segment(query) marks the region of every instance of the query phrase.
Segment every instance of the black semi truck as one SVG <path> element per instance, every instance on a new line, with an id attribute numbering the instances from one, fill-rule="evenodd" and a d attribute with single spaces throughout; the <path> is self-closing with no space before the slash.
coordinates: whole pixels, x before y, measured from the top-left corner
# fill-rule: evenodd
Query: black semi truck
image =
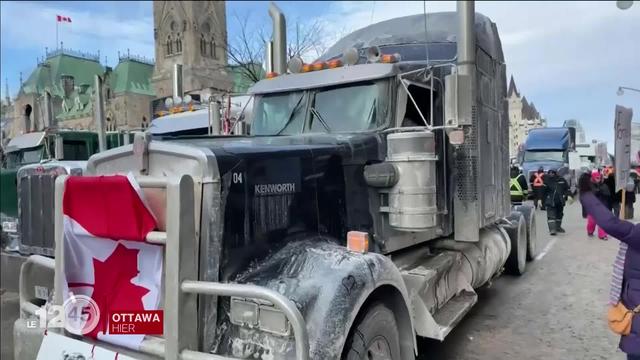
<path id="1" fill-rule="evenodd" d="M 538 252 L 534 211 L 525 205 L 512 210 L 509 199 L 509 170 L 505 64 L 497 27 L 489 18 L 474 12 L 473 2 L 459 2 L 457 12 L 407 16 L 368 26 L 341 39 L 312 65 L 293 58 L 286 70 L 279 46 L 274 46 L 272 73 L 249 90 L 254 97 L 250 136 L 137 136 L 132 144 L 92 156 L 84 176 L 132 173 L 143 189 L 161 226 L 147 240 L 165 245 L 165 276 L 163 284 L 164 337 L 147 336 L 137 352 L 99 341 L 95 345 L 133 358 L 194 359 L 372 359 L 415 359 L 417 336 L 443 340 L 478 300 L 475 290 L 506 270 L 519 276 Z M 23 268 L 21 300 L 24 317 L 16 322 L 16 359 L 31 359 L 43 334 L 24 325 L 40 300 L 32 292 L 31 273 L 46 270 L 55 281 L 54 305 L 63 303 L 61 212 L 59 199 L 56 210 L 56 263 L 35 258 Z M 274 7 L 276 45 L 283 43 L 284 16 Z M 61 200 L 65 179 L 57 179 L 56 197 Z M 89 338 L 74 338 L 77 343 L 93 343 Z"/>

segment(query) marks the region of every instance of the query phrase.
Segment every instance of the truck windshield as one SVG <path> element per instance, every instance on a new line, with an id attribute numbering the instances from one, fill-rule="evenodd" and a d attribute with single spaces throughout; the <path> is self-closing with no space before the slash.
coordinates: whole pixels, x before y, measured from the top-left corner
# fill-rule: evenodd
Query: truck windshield
<path id="1" fill-rule="evenodd" d="M 13 152 L 7 153 L 6 164 L 6 168 L 15 168 L 24 165 L 34 163 L 38 163 L 42 158 L 42 145 L 37 147 L 28 149 L 23 149 Z"/>
<path id="2" fill-rule="evenodd" d="M 549 161 L 564 162 L 565 160 L 564 151 L 526 151 L 524 157 L 524 162 L 543 161 Z"/>
<path id="3" fill-rule="evenodd" d="M 381 81 L 360 83 L 346 86 L 307 90 L 302 92 L 282 93 L 263 95 L 256 98 L 256 106 L 251 131 L 252 135 L 288 135 L 304 133 L 331 132 L 345 132 L 364 131 L 376 128 L 384 124 L 388 113 L 387 109 L 389 104 L 388 81 Z"/>
<path id="4" fill-rule="evenodd" d="M 302 110 L 306 105 L 306 94 L 302 92 L 295 92 L 291 93 L 282 93 L 266 95 L 262 96 L 257 103 L 251 132 L 255 135 L 288 135 L 302 132 L 305 118 L 305 114 Z"/>
<path id="5" fill-rule="evenodd" d="M 368 130 L 376 127 L 376 107 L 378 95 L 378 88 L 374 83 L 347 87 L 334 88 L 329 90 L 316 92 L 310 126 L 310 132 L 338 132 Z"/>

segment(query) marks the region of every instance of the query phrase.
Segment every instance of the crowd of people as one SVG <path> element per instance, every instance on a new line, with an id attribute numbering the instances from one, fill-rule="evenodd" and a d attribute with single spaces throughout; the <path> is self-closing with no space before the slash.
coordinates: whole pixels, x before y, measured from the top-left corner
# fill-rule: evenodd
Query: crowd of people
<path id="1" fill-rule="evenodd" d="M 517 166 L 511 166 L 511 199 L 513 203 L 520 203 L 532 196 L 535 208 L 547 211 L 547 221 L 550 235 L 566 232 L 562 227 L 565 206 L 568 201 L 573 201 L 570 187 L 565 178 L 552 169 L 545 173 L 544 168 L 539 168 L 537 172 L 531 174 L 529 181 L 530 190 L 525 177 Z M 599 169 L 595 169 L 585 175 L 589 177 L 593 193 L 600 201 L 606 207 L 616 216 L 620 216 L 623 199 L 622 190 L 615 191 L 615 172 L 612 166 Z M 633 206 L 636 200 L 635 192 L 636 186 L 635 182 L 630 179 L 626 186 L 624 219 L 632 219 L 634 215 Z M 582 214 L 587 220 L 587 234 L 593 237 L 597 229 L 597 236 L 604 241 L 608 239 L 607 232 L 598 227 L 594 219 L 583 209 Z"/>
<path id="2" fill-rule="evenodd" d="M 627 183 L 624 190 L 616 191 L 615 172 L 611 167 L 583 173 L 578 180 L 578 187 L 583 216 L 587 221 L 587 236 L 594 236 L 597 227 L 599 239 L 606 240 L 610 236 L 620 241 L 618 251 L 613 265 L 608 304 L 607 319 L 610 329 L 621 337 L 619 347 L 626 355 L 628 360 L 640 360 L 640 225 L 624 220 L 634 218 L 633 208 L 636 198 L 637 185 L 632 179 Z M 547 211 L 549 230 L 551 235 L 564 232 L 562 226 L 563 209 L 571 194 L 566 180 L 555 171 L 550 169 L 546 174 L 542 168 L 530 177 L 531 190 L 535 206 Z M 516 166 L 511 168 L 511 189 L 512 201 L 521 202 L 528 198 L 529 188 L 521 181 L 525 177 Z"/>

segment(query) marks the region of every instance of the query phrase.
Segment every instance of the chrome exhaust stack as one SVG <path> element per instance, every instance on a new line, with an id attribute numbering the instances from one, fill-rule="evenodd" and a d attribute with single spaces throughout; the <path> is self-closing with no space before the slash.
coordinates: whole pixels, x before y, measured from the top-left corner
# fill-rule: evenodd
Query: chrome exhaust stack
<path id="1" fill-rule="evenodd" d="M 282 74 L 286 73 L 287 69 L 286 40 L 286 23 L 285 16 L 275 3 L 271 2 L 269 8 L 269 15 L 272 19 L 273 26 L 271 51 L 273 55 L 271 55 L 273 71 L 281 75 Z M 267 48 L 269 49 L 269 44 L 267 44 Z"/>
<path id="2" fill-rule="evenodd" d="M 104 106 L 104 102 L 102 88 L 102 80 L 99 75 L 95 75 L 95 100 L 94 104 L 95 108 L 95 113 L 94 117 L 95 119 L 98 137 L 99 149 L 100 152 L 106 151 L 106 142 L 105 123 Z"/>
<path id="3" fill-rule="evenodd" d="M 173 72 L 172 85 L 173 94 L 172 95 L 174 99 L 178 98 L 182 99 L 183 95 L 183 83 L 182 64 L 174 64 Z"/>
<path id="4" fill-rule="evenodd" d="M 457 1 L 458 32 L 457 37 L 457 66 L 456 73 L 445 77 L 445 86 L 451 90 L 447 92 L 446 119 L 448 125 L 456 125 L 462 128 L 464 135 L 464 143 L 458 147 L 457 154 L 455 158 L 455 172 L 466 175 L 456 177 L 456 190 L 454 196 L 454 216 L 457 221 L 454 222 L 454 237 L 456 241 L 471 242 L 479 242 L 479 233 L 482 222 L 482 215 L 480 177 L 477 138 L 478 130 L 477 115 L 475 111 L 475 78 L 476 66 L 475 51 L 476 47 L 475 34 L 475 7 L 473 1 Z"/>

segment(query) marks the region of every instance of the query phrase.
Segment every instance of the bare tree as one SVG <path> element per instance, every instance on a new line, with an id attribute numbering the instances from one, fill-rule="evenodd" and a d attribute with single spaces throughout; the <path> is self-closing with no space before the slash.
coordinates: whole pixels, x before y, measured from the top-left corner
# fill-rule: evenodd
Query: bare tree
<path id="1" fill-rule="evenodd" d="M 233 66 L 237 66 L 244 77 L 251 82 L 255 83 L 264 77 L 264 72 L 262 69 L 262 64 L 264 59 L 266 38 L 262 28 L 255 29 L 250 27 L 250 18 L 249 13 L 242 17 L 234 14 L 234 18 L 239 26 L 239 33 L 232 38 L 229 38 L 226 48 L 229 64 Z"/>
<path id="2" fill-rule="evenodd" d="M 324 27 L 320 21 L 316 20 L 310 24 L 302 24 L 298 21 L 297 21 L 287 29 L 288 35 L 293 40 L 289 42 L 287 52 L 288 59 L 298 55 L 306 61 L 311 61 L 314 59 L 319 57 L 327 48 L 324 31 Z"/>
<path id="3" fill-rule="evenodd" d="M 229 65 L 236 67 L 245 79 L 253 83 L 262 79 L 265 75 L 264 66 L 266 44 L 270 37 L 270 27 L 264 26 L 255 26 L 248 12 L 241 16 L 236 13 L 232 16 L 238 27 L 239 31 L 227 40 L 226 49 Z M 321 55 L 327 48 L 322 23 L 317 20 L 309 24 L 296 21 L 288 26 L 287 33 L 288 42 L 287 53 L 288 58 L 295 56 L 300 56 L 306 61 L 311 61 Z"/>

